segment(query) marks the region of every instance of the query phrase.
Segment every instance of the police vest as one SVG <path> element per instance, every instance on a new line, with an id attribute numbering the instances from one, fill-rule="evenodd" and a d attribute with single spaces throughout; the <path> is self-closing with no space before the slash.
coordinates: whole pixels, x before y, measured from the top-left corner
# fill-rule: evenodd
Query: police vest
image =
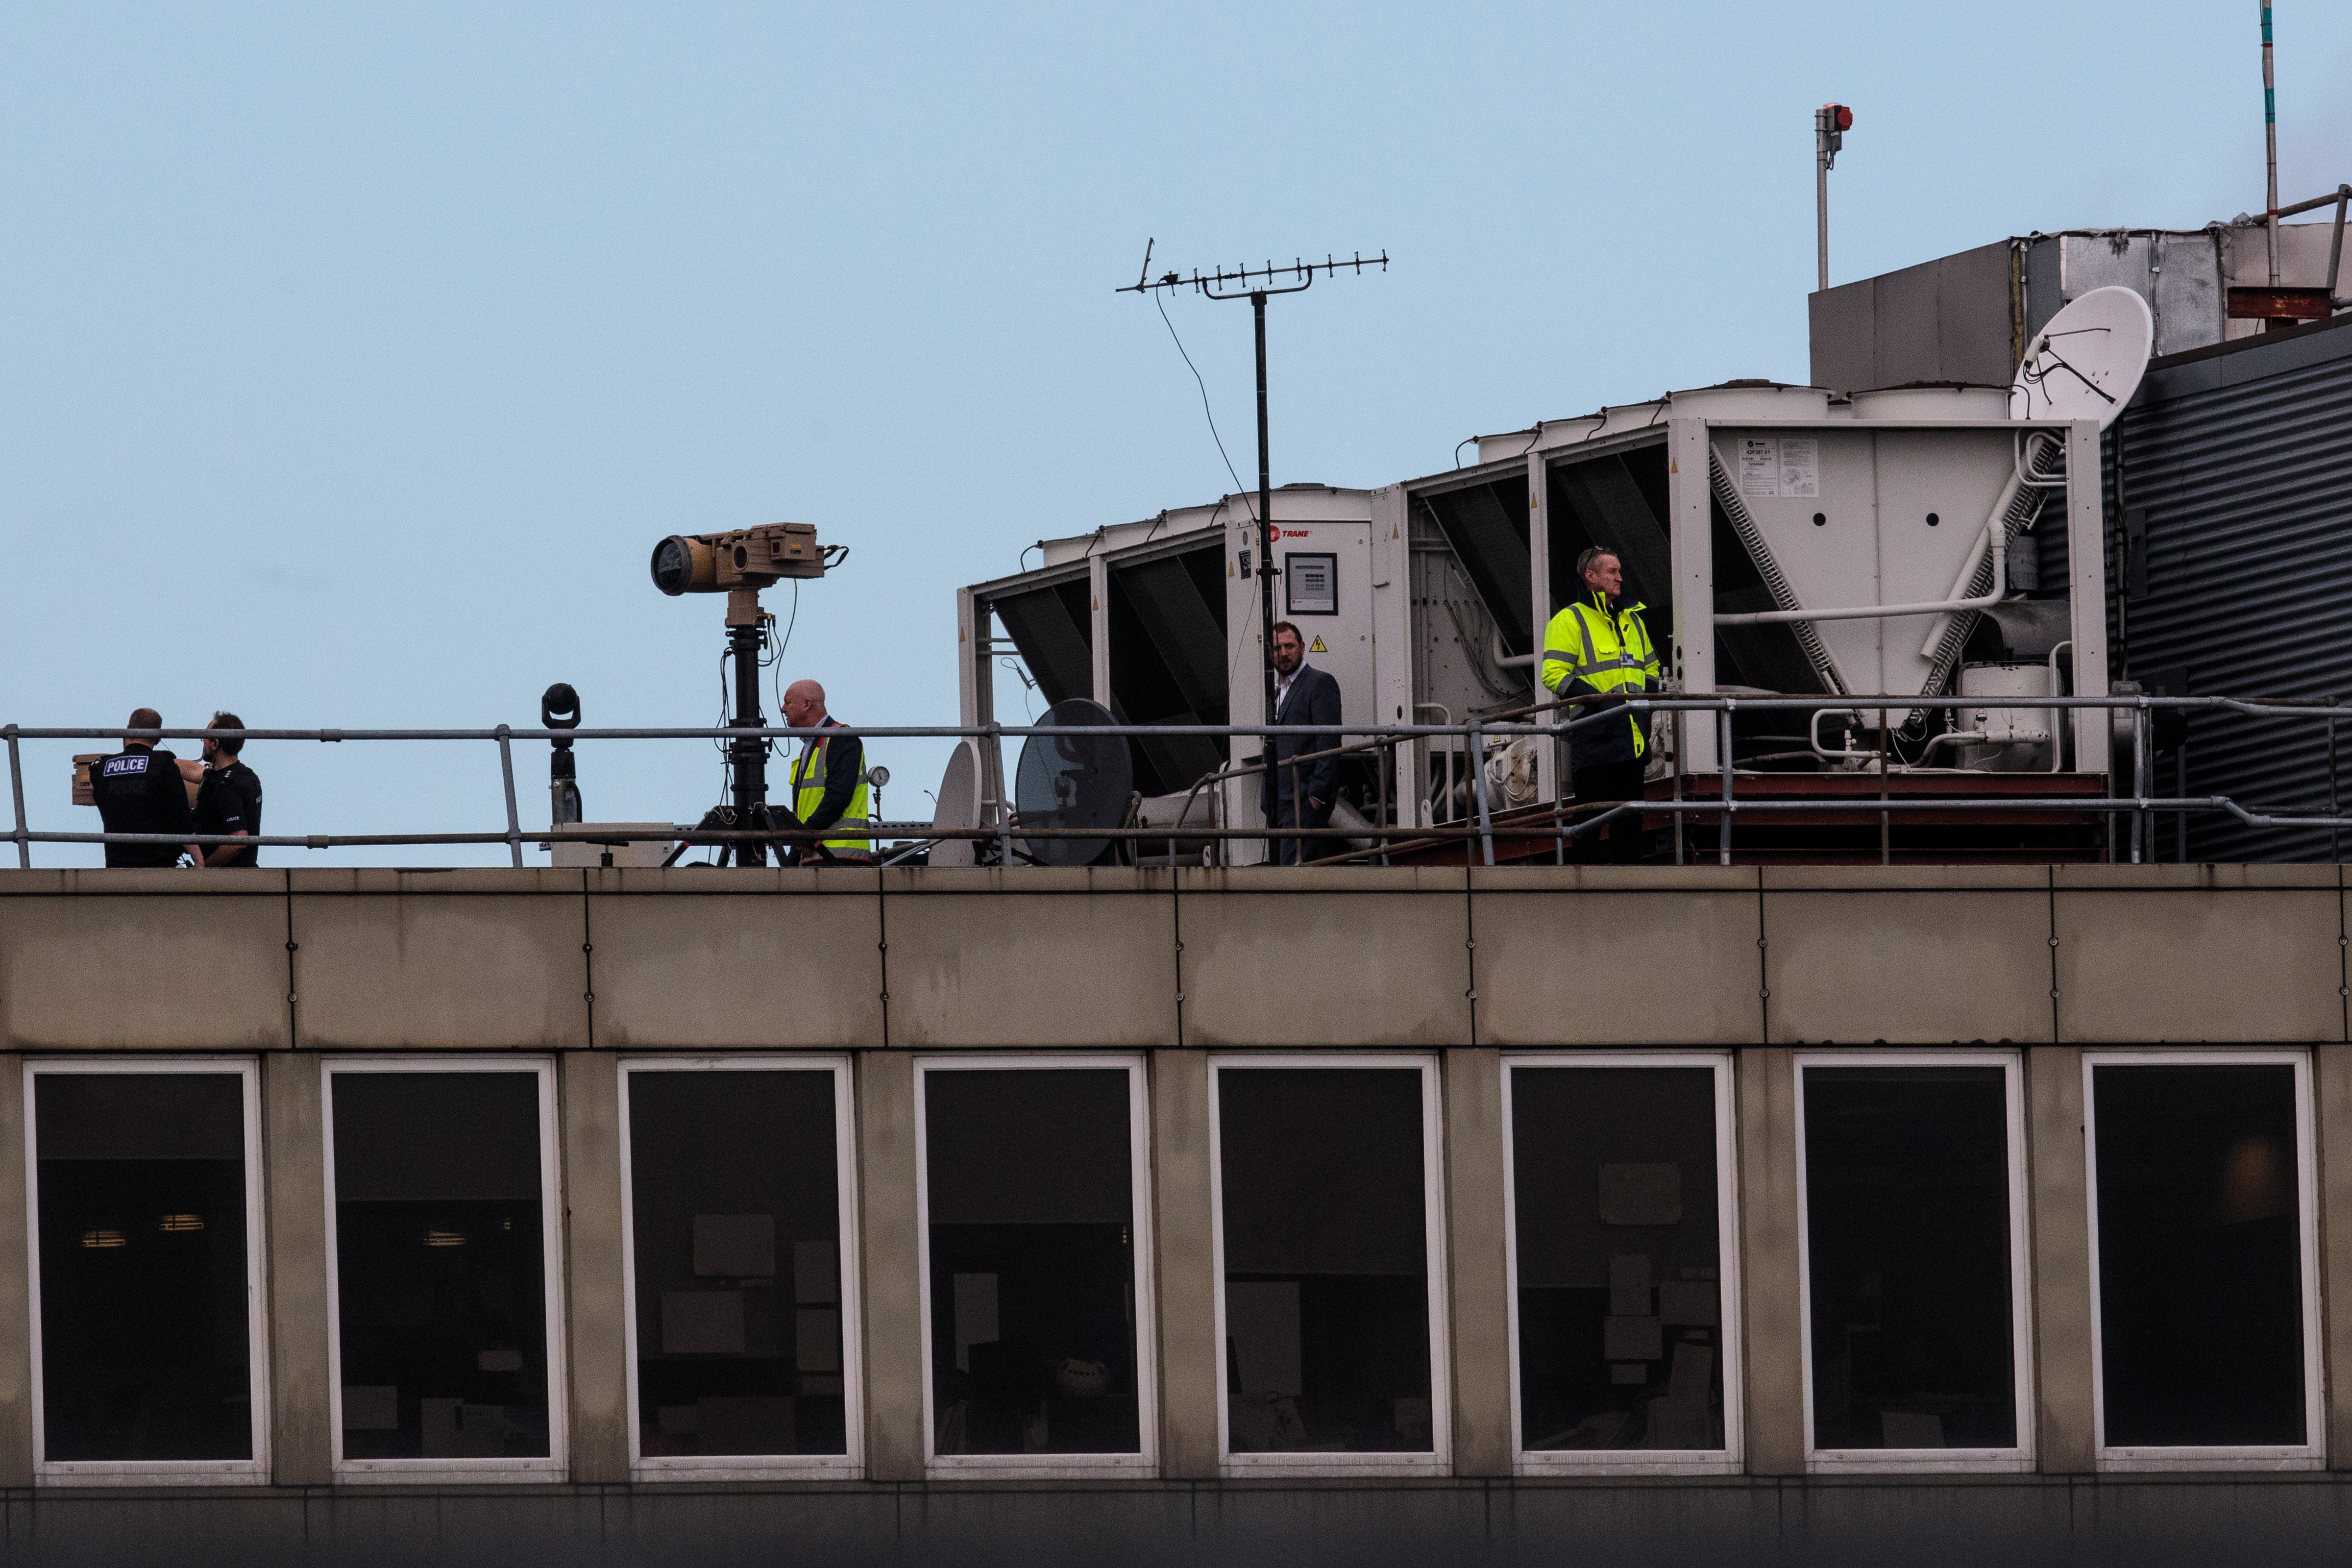
<path id="1" fill-rule="evenodd" d="M 795 762 L 792 779 L 794 815 L 804 822 L 819 809 L 825 795 L 829 740 L 822 740 L 808 747 Z M 862 772 L 845 813 L 834 827 L 844 836 L 824 838 L 823 847 L 837 858 L 862 859 L 870 858 L 871 842 L 867 833 L 868 787 Z"/>
<path id="2" fill-rule="evenodd" d="M 1601 693 L 1646 690 L 1660 676 L 1660 663 L 1640 614 L 1645 605 L 1630 605 L 1612 616 L 1607 609 L 1605 596 L 1597 593 L 1589 600 L 1575 601 L 1556 615 L 1546 628 L 1540 676 L 1547 689 L 1564 696 L 1571 681 L 1580 680 Z M 1646 739 L 1639 717 L 1628 714 L 1636 757 L 1646 752 Z"/>

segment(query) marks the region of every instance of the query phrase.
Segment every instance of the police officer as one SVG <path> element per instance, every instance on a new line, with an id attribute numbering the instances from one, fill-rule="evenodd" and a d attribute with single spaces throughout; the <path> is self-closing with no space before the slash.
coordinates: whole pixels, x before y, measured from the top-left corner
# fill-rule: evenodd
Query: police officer
<path id="1" fill-rule="evenodd" d="M 194 831 L 194 819 L 175 755 L 156 748 L 153 739 L 127 739 L 122 752 L 100 759 L 90 764 L 92 792 L 106 833 L 183 834 Z M 133 844 L 107 843 L 104 864 L 110 868 L 171 868 L 186 852 L 201 866 L 204 858 L 194 846 L 168 843 Z M 157 710 L 143 707 L 131 713 L 125 727 L 133 730 L 160 730 L 163 722 Z"/>
<path id="2" fill-rule="evenodd" d="M 1576 730 L 1570 741 L 1573 792 L 1580 802 L 1613 802 L 1641 798 L 1647 742 L 1643 722 L 1615 694 L 1652 689 L 1660 679 L 1660 661 L 1640 614 L 1644 605 L 1618 605 L 1622 588 L 1622 564 L 1614 552 L 1598 546 L 1585 550 L 1577 563 L 1586 594 L 1556 615 L 1546 628 L 1540 674 L 1543 685 L 1562 699 L 1604 695 L 1604 701 L 1580 703 L 1566 712 L 1580 720 L 1600 712 L 1622 716 L 1599 719 Z M 1642 846 L 1639 826 L 1618 817 L 1604 826 L 1606 859 L 1622 862 L 1637 858 Z"/>
<path id="3" fill-rule="evenodd" d="M 801 841 L 796 852 L 796 864 L 868 863 L 871 858 L 868 814 L 868 791 L 861 741 L 856 736 L 808 738 L 793 764 L 791 776 L 793 812 L 799 825 L 809 829 L 845 829 L 818 842 Z M 818 681 L 804 679 L 793 682 L 783 694 L 782 711 L 787 725 L 796 730 L 821 730 L 840 727 L 826 710 L 824 692 Z"/>
<path id="4" fill-rule="evenodd" d="M 240 761 L 243 740 L 236 737 L 215 739 L 209 736 L 203 742 L 205 767 L 194 808 L 196 831 L 204 835 L 249 837 L 261 833 L 262 787 L 257 773 Z M 218 845 L 205 847 L 205 862 L 209 868 L 257 866 L 257 847 Z M 215 713 L 208 730 L 240 730 L 246 727 L 238 715 L 225 710 Z"/>

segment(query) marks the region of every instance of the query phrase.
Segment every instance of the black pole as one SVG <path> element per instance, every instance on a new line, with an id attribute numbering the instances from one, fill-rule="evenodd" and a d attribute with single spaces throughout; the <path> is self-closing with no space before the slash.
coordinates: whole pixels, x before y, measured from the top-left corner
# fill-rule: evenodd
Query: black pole
<path id="1" fill-rule="evenodd" d="M 1271 646 L 1275 618 L 1276 526 L 1270 511 L 1270 453 L 1267 403 L 1266 293 L 1260 289 L 1250 294 L 1255 320 L 1259 485 L 1261 626 L 1264 658 L 1265 722 L 1272 726 L 1276 718 L 1276 672 Z M 1269 779 L 1276 783 L 1272 827 L 1278 824 L 1280 803 L 1278 784 L 1272 767 L 1275 747 L 1271 737 L 1266 743 Z M 1269 858 L 1276 858 L 1275 841 L 1269 839 Z M 1293 808 L 1296 816 L 1298 804 L 1294 795 Z"/>
<path id="2" fill-rule="evenodd" d="M 734 663 L 735 710 L 729 725 L 739 730 L 765 727 L 759 703 L 759 658 L 763 639 L 754 598 L 750 624 L 738 624 L 730 607 L 729 639 Z M 752 828 L 765 826 L 766 784 L 764 771 L 766 743 L 756 739 L 740 738 L 730 743 L 733 803 L 740 826 Z M 736 845 L 738 865 L 760 865 L 766 861 L 763 847 L 753 840 Z"/>

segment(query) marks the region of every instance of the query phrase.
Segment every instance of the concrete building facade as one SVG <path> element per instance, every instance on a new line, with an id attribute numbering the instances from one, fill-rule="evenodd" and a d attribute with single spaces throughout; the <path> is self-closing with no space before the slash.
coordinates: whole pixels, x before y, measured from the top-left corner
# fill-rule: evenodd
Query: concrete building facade
<path id="1" fill-rule="evenodd" d="M 9 1561 L 145 1560 L 168 1537 L 179 1561 L 572 1560 L 593 1553 L 643 1561 L 1427 1561 L 1972 1558 L 2189 1560 L 2305 1548 L 2352 1502 L 2352 1397 L 2332 1373 L 2352 1340 L 2352 1065 L 2341 867 L 2090 867 L 1316 869 L 0 872 L 0 1495 Z M 238 1473 L 74 1471 L 40 1447 L 27 1087 L 45 1074 L 100 1064 L 222 1068 L 249 1076 L 257 1450 Z M 649 1468 L 648 1426 L 634 1418 L 627 1085 L 646 1071 L 758 1060 L 839 1074 L 840 1289 L 801 1310 L 839 1313 L 846 1450 L 830 1466 Z M 1132 1462 L 950 1463 L 926 1274 L 925 1084 L 959 1062 L 1129 1070 L 1135 1087 L 1134 1240 L 1147 1428 Z M 532 1468 L 356 1460 L 352 1373 L 337 1369 L 337 1089 L 358 1073 L 408 1068 L 536 1074 L 544 1094 L 550 1452 Z M 1524 1395 L 1527 1122 L 1514 1154 L 1512 1084 L 1579 1065 L 1712 1073 L 1719 1168 L 1676 1201 L 1720 1204 L 1721 1309 L 1712 1335 L 1719 1434 L 1668 1450 L 1533 1448 Z M 1323 1066 L 1421 1073 L 1431 1298 L 1428 1391 L 1395 1403 L 1399 1452 L 1242 1452 L 1232 1362 L 1233 1074 Z M 1827 1440 L 1819 1313 L 1824 1100 L 1807 1082 L 1915 1068 L 1990 1073 L 2007 1098 L 2016 1429 L 1943 1458 L 1872 1436 L 1868 1453 Z M 2269 1175 L 2233 1151 L 2220 1202 L 2294 1235 L 2299 1442 L 2132 1442 L 2116 1402 L 2122 1267 L 2088 1105 L 2104 1067 L 2276 1067 L 2295 1128 Z"/>

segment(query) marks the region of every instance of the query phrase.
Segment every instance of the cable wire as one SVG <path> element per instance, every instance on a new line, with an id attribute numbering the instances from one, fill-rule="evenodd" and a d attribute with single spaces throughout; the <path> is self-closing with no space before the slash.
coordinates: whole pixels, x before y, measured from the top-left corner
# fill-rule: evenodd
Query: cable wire
<path id="1" fill-rule="evenodd" d="M 1253 525 L 1258 521 L 1215 426 L 1204 381 L 1185 349 L 1164 307 L 1164 300 L 1156 289 L 1152 298 L 1188 369 L 1193 374 L 1202 399 L 1204 412 L 1211 432 L 1234 487 L 1234 493 L 1242 495 Z"/>

